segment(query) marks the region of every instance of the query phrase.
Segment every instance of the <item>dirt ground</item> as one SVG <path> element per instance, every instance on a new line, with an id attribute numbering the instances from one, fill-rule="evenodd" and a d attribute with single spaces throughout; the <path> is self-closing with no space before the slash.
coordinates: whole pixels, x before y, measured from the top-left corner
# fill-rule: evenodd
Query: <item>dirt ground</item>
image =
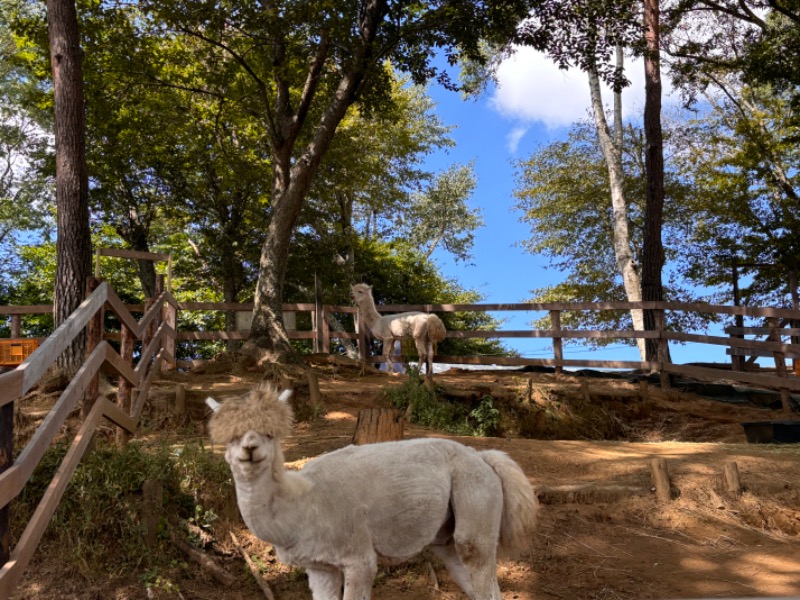
<path id="1" fill-rule="evenodd" d="M 470 447 L 503 449 L 523 467 L 540 499 L 539 526 L 528 557 L 498 565 L 498 576 L 504 599 L 523 600 L 775 597 L 800 596 L 800 444 L 747 444 L 741 422 L 785 418 L 778 412 L 744 403 L 737 404 L 649 387 L 643 399 L 640 385 L 617 379 L 592 378 L 584 388 L 576 375 L 512 371 L 466 371 L 455 369 L 438 375 L 436 382 L 455 396 L 486 395 L 512 403 L 548 405 L 569 391 L 576 405 L 587 400 L 613 415 L 621 433 L 615 440 L 557 439 L 524 439 L 515 428 L 514 418 L 506 415 L 502 437 L 458 437 Z M 265 598 L 224 533 L 210 556 L 235 577 L 233 585 L 223 586 L 198 567 L 194 577 L 176 582 L 177 589 L 146 592 L 143 586 L 122 577 L 99 588 L 57 568 L 57 553 L 38 553 L 13 599 L 18 600 L 49 598 L 180 598 L 250 600 Z M 322 407 L 317 418 L 299 423 L 284 447 L 289 467 L 298 467 L 311 458 L 351 443 L 359 410 L 387 406 L 384 389 L 401 384 L 406 378 L 322 363 L 313 365 L 319 379 Z M 202 398 L 209 394 L 221 399 L 245 390 L 264 375 L 259 373 L 232 373 L 207 368 L 203 373 L 167 374 L 151 388 L 152 411 L 169 409 L 177 384 L 186 385 L 189 413 L 196 422 L 196 437 L 205 437 Z M 378 600 L 464 599 L 441 565 L 425 554 L 404 565 L 384 568 L 376 579 L 372 597 Z M 268 565 L 265 577 L 277 600 L 295 600 L 311 598 L 304 575 L 277 562 L 270 547 L 250 536 L 233 509 L 230 524 L 247 550 Z M 665 457 L 672 484 L 672 501 L 658 502 L 651 477 L 651 461 Z M 736 462 L 744 490 L 740 495 L 726 491 L 724 468 L 728 462 Z M 406 424 L 405 437 L 445 436 L 440 432 Z M 165 430 L 147 435 L 173 436 L 181 443 L 174 431 Z"/>

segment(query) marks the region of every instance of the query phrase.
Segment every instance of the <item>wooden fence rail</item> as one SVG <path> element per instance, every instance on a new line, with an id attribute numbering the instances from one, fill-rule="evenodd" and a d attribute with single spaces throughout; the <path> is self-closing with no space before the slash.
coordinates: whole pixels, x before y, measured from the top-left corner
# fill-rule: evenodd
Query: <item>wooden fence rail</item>
<path id="1" fill-rule="evenodd" d="M 138 322 L 107 283 L 100 283 L 71 316 L 60 326 L 15 370 L 0 375 L 0 411 L 11 412 L 13 425 L 13 403 L 37 385 L 75 338 L 85 331 L 87 350 L 84 362 L 31 438 L 10 465 L 0 473 L 0 507 L 6 516 L 0 519 L 0 538 L 4 544 L 0 556 L 0 599 L 7 599 L 20 580 L 44 532 L 62 497 L 70 478 L 88 447 L 93 434 L 103 419 L 107 419 L 129 434 L 134 433 L 154 375 L 161 369 L 163 361 L 174 366 L 174 333 L 178 306 L 169 291 L 164 291 L 153 301 Z M 9 547 L 7 508 L 10 502 L 20 494 L 36 467 L 69 416 L 82 403 L 84 419 L 56 473 L 13 549 Z M 119 318 L 123 332 L 141 341 L 141 351 L 138 363 L 134 368 L 129 356 L 120 356 L 104 338 L 100 328 L 91 326 L 102 321 L 102 314 L 108 308 Z M 131 402 L 125 402 L 121 393 L 116 404 L 97 394 L 97 382 L 100 369 L 115 373 L 120 377 L 120 391 L 127 387 L 137 392 Z M 38 306 L 19 314 L 14 307 L 3 307 L 5 314 L 19 315 L 44 312 Z M 0 436 L 13 436 L 13 427 L 8 427 Z"/>

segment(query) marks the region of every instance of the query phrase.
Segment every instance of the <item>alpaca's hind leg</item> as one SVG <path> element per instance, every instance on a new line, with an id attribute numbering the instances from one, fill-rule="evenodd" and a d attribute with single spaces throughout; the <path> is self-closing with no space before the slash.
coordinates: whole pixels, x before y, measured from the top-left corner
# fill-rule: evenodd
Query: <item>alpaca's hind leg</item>
<path id="1" fill-rule="evenodd" d="M 383 340 L 383 349 L 382 354 L 385 362 L 387 373 L 394 373 L 394 365 L 392 361 L 392 351 L 394 344 L 394 338 L 387 338 Z"/>
<path id="2" fill-rule="evenodd" d="M 498 534 L 501 526 L 503 507 L 503 494 L 501 481 L 492 468 L 484 469 L 480 463 L 465 459 L 457 465 L 452 483 L 451 504 L 455 520 L 455 529 L 453 535 L 456 553 L 468 572 L 474 593 L 474 600 L 501 600 L 496 574 L 497 564 L 496 558 Z"/>
<path id="3" fill-rule="evenodd" d="M 465 569 L 468 573 L 473 592 L 471 600 L 502 600 L 496 576 L 496 549 L 482 542 L 469 541 L 455 544 L 455 550 Z"/>
<path id="4" fill-rule="evenodd" d="M 450 544 L 439 546 L 430 546 L 431 552 L 441 560 L 451 577 L 470 599 L 474 599 L 475 595 L 473 590 L 469 572 L 461 561 L 455 550 L 455 545 L 451 542 Z"/>
<path id="5" fill-rule="evenodd" d="M 342 600 L 343 576 L 340 570 L 332 568 L 328 569 L 320 568 L 306 569 L 313 600 Z"/>
<path id="6" fill-rule="evenodd" d="M 418 362 L 418 367 L 421 375 L 423 365 L 427 366 L 426 367 L 426 373 L 430 375 L 430 369 L 428 353 L 426 347 L 425 340 L 422 338 L 414 338 L 415 347 L 416 347 L 419 359 Z"/>

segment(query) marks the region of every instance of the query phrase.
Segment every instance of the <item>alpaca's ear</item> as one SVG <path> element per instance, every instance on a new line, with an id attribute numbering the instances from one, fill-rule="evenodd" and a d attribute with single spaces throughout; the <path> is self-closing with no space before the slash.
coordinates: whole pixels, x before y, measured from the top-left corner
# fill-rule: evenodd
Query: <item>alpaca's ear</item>
<path id="1" fill-rule="evenodd" d="M 293 393 L 293 389 L 287 389 L 280 393 L 280 394 L 278 398 L 280 402 L 288 402 L 289 398 L 291 397 Z"/>
<path id="2" fill-rule="evenodd" d="M 221 404 L 217 402 L 217 401 L 210 397 L 207 397 L 205 401 L 206 405 L 210 408 L 211 408 L 213 412 L 217 412 L 221 405 Z"/>

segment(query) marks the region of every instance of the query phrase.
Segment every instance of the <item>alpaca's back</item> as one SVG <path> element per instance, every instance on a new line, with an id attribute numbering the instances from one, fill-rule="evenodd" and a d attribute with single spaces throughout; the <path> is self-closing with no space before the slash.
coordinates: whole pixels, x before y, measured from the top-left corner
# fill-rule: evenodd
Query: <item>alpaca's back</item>
<path id="1" fill-rule="evenodd" d="M 390 559 L 405 559 L 413 556 L 432 543 L 451 517 L 451 496 L 454 464 L 460 469 L 460 445 L 446 440 L 409 440 L 357 446 L 349 446 L 311 461 L 299 473 L 311 482 L 313 487 L 309 497 L 303 498 L 303 504 L 313 507 L 313 514 L 324 515 L 333 524 L 327 538 L 333 549 L 348 547 L 357 531 L 369 537 L 369 542 L 378 555 Z M 318 545 L 318 532 L 308 531 L 309 542 Z M 503 493 L 498 485 L 496 493 Z"/>
<path id="2" fill-rule="evenodd" d="M 377 554 L 392 558 L 409 558 L 443 535 L 452 535 L 452 528 L 458 529 L 461 521 L 492 521 L 485 507 L 497 504 L 497 519 L 502 515 L 504 529 L 500 529 L 500 542 L 511 550 L 519 550 L 519 537 L 529 534 L 535 520 L 535 498 L 525 475 L 511 459 L 501 452 L 478 452 L 457 442 L 435 438 L 428 438 L 346 447 L 311 461 L 300 473 L 312 483 L 316 512 L 329 510 L 350 523 L 353 512 L 362 515 Z M 351 528 L 341 532 L 344 537 L 351 535 Z M 521 511 L 516 516 L 508 515 L 508 510 Z"/>

